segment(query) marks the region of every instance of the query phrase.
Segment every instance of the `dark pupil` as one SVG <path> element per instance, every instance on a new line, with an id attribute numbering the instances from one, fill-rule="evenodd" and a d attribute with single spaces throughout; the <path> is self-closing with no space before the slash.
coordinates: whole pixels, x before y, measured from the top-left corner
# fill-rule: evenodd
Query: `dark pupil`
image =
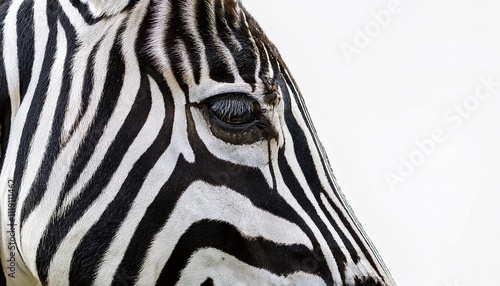
<path id="1" fill-rule="evenodd" d="M 223 98 L 213 102 L 210 107 L 211 111 L 222 121 L 228 124 L 234 125 L 238 125 L 245 124 L 251 122 L 254 118 L 253 106 L 253 102 L 251 99 L 239 96 L 237 97 L 231 97 Z"/>

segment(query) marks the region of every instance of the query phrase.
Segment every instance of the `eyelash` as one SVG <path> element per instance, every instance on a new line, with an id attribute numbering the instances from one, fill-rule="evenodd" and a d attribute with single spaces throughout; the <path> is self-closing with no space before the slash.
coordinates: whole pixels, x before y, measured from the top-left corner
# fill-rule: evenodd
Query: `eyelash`
<path id="1" fill-rule="evenodd" d="M 217 96 L 209 101 L 209 109 L 213 116 L 222 123 L 235 128 L 246 127 L 250 124 L 258 120 L 256 112 L 258 111 L 258 104 L 252 99 L 246 95 L 242 94 L 226 94 Z"/>

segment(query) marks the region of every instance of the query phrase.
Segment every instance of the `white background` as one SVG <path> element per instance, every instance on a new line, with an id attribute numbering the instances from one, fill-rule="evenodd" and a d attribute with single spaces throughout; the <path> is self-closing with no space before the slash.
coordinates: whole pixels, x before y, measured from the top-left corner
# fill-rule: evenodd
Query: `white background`
<path id="1" fill-rule="evenodd" d="M 490 98 L 474 102 L 475 89 L 482 84 L 479 77 L 500 82 L 500 1 L 438 1 L 400 1 L 401 12 L 392 16 L 390 22 L 377 33 L 374 26 L 369 42 L 348 60 L 340 47 L 342 43 L 355 47 L 356 29 L 364 30 L 375 19 L 371 13 L 387 9 L 390 0 L 349 1 L 331 0 L 244 0 L 244 5 L 256 18 L 280 51 L 299 84 L 320 137 L 327 151 L 336 176 L 350 203 L 400 286 L 453 286 L 500 285 L 500 118 L 500 86 L 496 86 Z M 428 142 L 436 129 L 444 134 L 435 148 L 422 157 L 416 142 Z M 452 108 L 465 102 L 471 111 L 457 117 Z M 411 158 L 413 171 L 405 173 L 397 172 L 402 162 Z M 400 181 L 391 184 L 386 178 L 389 173 L 399 177 Z M 451 123 L 450 116 L 462 121 Z"/>

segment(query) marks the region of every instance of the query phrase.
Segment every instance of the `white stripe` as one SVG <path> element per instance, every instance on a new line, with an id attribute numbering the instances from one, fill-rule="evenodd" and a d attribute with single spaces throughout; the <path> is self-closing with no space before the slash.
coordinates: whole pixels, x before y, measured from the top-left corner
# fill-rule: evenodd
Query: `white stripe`
<path id="1" fill-rule="evenodd" d="M 184 7 L 181 3 L 181 11 L 177 11 L 174 13 L 180 13 L 186 21 L 186 25 L 185 26 L 193 36 L 195 45 L 197 50 L 200 57 L 201 75 L 200 82 L 211 81 L 209 74 L 210 70 L 208 65 L 208 61 L 206 57 L 205 47 L 203 43 L 202 39 L 198 31 L 196 20 L 197 17 L 195 9 L 196 5 L 189 2 L 188 3 L 184 3 Z"/>
<path id="2" fill-rule="evenodd" d="M 272 64 L 270 59 L 268 50 L 267 49 L 265 44 L 262 45 L 266 55 L 266 60 L 269 67 L 269 76 L 270 78 L 274 78 L 275 74 Z"/>
<path id="3" fill-rule="evenodd" d="M 94 57 L 94 62 L 88 62 L 91 52 L 98 42 L 104 38 L 104 31 L 108 31 L 111 27 L 107 27 L 103 30 L 92 32 L 92 37 L 87 36 L 79 39 L 84 43 L 76 52 L 73 56 L 73 59 L 79 59 L 72 61 L 70 73 L 72 73 L 70 90 L 66 96 L 68 96 L 68 102 L 61 138 L 63 145 L 69 140 L 70 131 L 74 128 L 77 120 L 82 111 L 82 96 L 83 96 L 85 73 L 86 73 L 88 64 L 94 66 L 96 60 Z M 87 110 L 87 112 L 93 112 L 93 110 Z M 99 71 L 94 71 L 95 73 Z"/>
<path id="4" fill-rule="evenodd" d="M 347 229 L 344 224 L 341 223 L 340 219 L 327 199 L 324 193 L 321 193 L 321 200 L 323 204 L 332 217 L 336 222 L 341 231 L 347 238 L 351 243 L 352 246 L 354 247 L 360 258 L 360 261 L 355 265 L 352 260 L 348 260 L 348 265 L 346 265 L 346 271 L 350 269 L 350 273 L 346 273 L 346 280 L 351 279 L 365 277 L 377 277 L 378 275 L 371 265 L 368 262 L 368 261 L 361 250 L 359 246 L 355 241 L 350 233 Z"/>
<path id="5" fill-rule="evenodd" d="M 276 216 L 253 205 L 249 199 L 234 191 L 225 187 L 213 186 L 204 182 L 195 182 L 185 191 L 178 201 L 167 222 L 155 237 L 148 252 L 137 281 L 137 285 L 154 285 L 180 238 L 189 228 L 193 224 L 204 219 L 225 222 L 234 226 L 245 236 L 253 238 L 262 237 L 278 244 L 287 245 L 299 244 L 307 247 L 312 250 L 312 243 L 303 231 L 296 225 L 282 218 Z"/>
<path id="6" fill-rule="evenodd" d="M 174 96 L 174 119 L 170 144 L 165 152 L 161 156 L 146 178 L 130 210 L 116 234 L 115 237 L 103 258 L 104 262 L 97 275 L 94 285 L 108 285 L 112 283 L 113 276 L 122 260 L 125 254 L 126 248 L 133 236 L 135 231 L 145 214 L 148 208 L 152 203 L 165 183 L 171 175 L 181 155 L 189 162 L 194 162 L 194 153 L 189 143 L 187 136 L 187 128 L 185 104 L 185 98 L 182 96 Z M 173 77 L 166 77 L 173 94 L 182 94 L 182 91 Z M 171 67 L 167 68 L 166 75 L 172 75 Z"/>
<path id="7" fill-rule="evenodd" d="M 14 171 L 21 138 L 22 134 L 21 130 L 25 124 L 28 111 L 32 101 L 34 90 L 39 79 L 45 53 L 45 49 L 48 38 L 47 20 L 45 12 L 46 4 L 43 0 L 35 2 L 33 19 L 35 29 L 33 67 L 30 82 L 22 105 L 20 105 L 19 75 L 17 41 L 17 15 L 19 7 L 23 1 L 14 0 L 11 5 L 5 19 L 3 31 L 4 35 L 4 65 L 9 68 L 6 71 L 6 77 L 11 101 L 11 133 L 9 139 L 9 146 L 6 152 L 0 180 L 2 193 L 0 197 L 2 206 L 7 206 L 7 197 L 6 186 L 8 186 L 8 180 L 13 179 Z M 16 262 L 16 278 L 11 283 L 19 283 L 23 284 L 29 281 L 30 283 L 37 278 L 36 272 L 33 273 L 27 268 L 36 269 L 32 267 L 35 264 L 30 264 L 23 260 L 18 259 Z M 2 225 L 7 225 L 8 213 L 8 208 L 2 208 Z M 15 223 L 19 225 L 21 203 L 17 203 Z M 18 250 L 22 256 L 24 252 L 21 243 L 17 242 Z M 2 234 L 3 245 L 7 245 L 8 236 Z M 15 228 L 15 235 L 18 239 L 20 236 L 18 227 Z M 21 181 L 14 181 L 19 185 Z M 12 132 L 14 130 L 20 130 L 17 132 Z"/>
<path id="8" fill-rule="evenodd" d="M 80 0 L 80 2 L 88 4 L 89 9 L 94 17 L 107 16 L 111 16 L 120 12 L 129 4 L 130 0 Z"/>
<path id="9" fill-rule="evenodd" d="M 4 21 L 3 34 L 4 34 L 3 43 L 4 65 L 6 68 L 6 78 L 9 94 L 12 114 L 11 115 L 11 121 L 12 123 L 18 110 L 20 103 L 20 91 L 18 58 L 17 39 L 17 17 L 18 11 L 23 1 L 16 0 L 18 1 L 13 1 L 9 8 Z"/>
<path id="10" fill-rule="evenodd" d="M 5 74 L 10 99 L 11 111 L 11 130 L 15 130 L 15 118 L 20 107 L 20 97 L 19 74 L 17 40 L 17 23 L 16 19 L 19 8 L 23 1 L 21 0 L 13 0 L 5 17 L 3 31 L 3 50 L 4 62 L 2 64 L 6 67 Z M 15 162 L 17 155 L 17 150 L 22 132 L 11 132 L 9 139 L 9 149 L 4 155 L 4 163 L 1 172 L 1 186 L 8 186 L 8 180 L 12 178 L 15 166 Z M 7 190 L 2 187 L 2 195 L 0 198 L 3 200 Z M 35 59 L 39 59 L 40 55 L 35 48 Z M 32 75 L 35 76 L 37 66 L 34 66 Z M 31 102 L 31 97 L 27 96 L 24 101 Z M 39 71 L 41 61 L 38 61 L 38 69 Z M 38 39 L 40 43 L 44 43 L 42 39 Z M 22 121 L 20 126 L 24 126 L 24 121 L 20 120 Z M 25 116 L 20 115 L 25 120 Z"/>
<path id="11" fill-rule="evenodd" d="M 336 261 L 331 251 L 327 242 L 319 229 L 315 223 L 305 211 L 297 200 L 293 195 L 285 184 L 277 161 L 273 161 L 273 167 L 276 175 L 277 187 L 278 192 L 299 215 L 309 227 L 318 241 L 318 242 L 323 253 L 328 266 L 332 274 L 333 281 L 342 281 Z M 285 138 L 285 156 L 287 159 L 302 189 L 315 208 L 316 212 L 325 223 L 326 219 L 321 211 L 317 212 L 319 207 L 312 194 L 303 174 L 299 172 L 300 168 L 293 152 L 293 146 L 291 143 L 291 136 L 288 130 L 284 130 Z"/>
<path id="12" fill-rule="evenodd" d="M 5 70 L 6 83 L 7 82 L 12 114 L 11 115 L 11 131 L 15 128 L 14 120 L 19 108 L 20 95 L 19 80 L 18 54 L 17 47 L 17 32 L 16 18 L 17 12 L 22 2 L 21 0 L 14 0 L 11 4 L 5 17 L 3 31 L 3 56 L 3 66 L 9 68 Z M 9 148 L 5 154 L 1 155 L 5 157 L 3 166 L 0 174 L 1 176 L 0 185 L 2 205 L 4 206 L 3 200 L 7 201 L 7 192 L 8 180 L 12 179 L 15 166 L 15 161 L 19 144 L 21 132 L 11 132 L 9 139 Z M 7 213 L 6 208 L 3 208 L 4 217 L 7 217 Z M 10 51 L 7 53 L 4 51 Z"/>
<path id="13" fill-rule="evenodd" d="M 148 42 L 144 44 L 146 44 L 146 52 L 155 60 L 152 62 L 156 63 L 156 67 L 164 74 L 168 73 L 167 72 L 167 68 L 170 64 L 165 50 L 165 41 L 167 26 L 167 18 L 170 13 L 170 1 L 156 0 L 152 0 L 152 4 L 156 8 L 152 18 L 152 27 L 148 35 Z"/>
<path id="14" fill-rule="evenodd" d="M 312 286 L 322 286 L 327 284 L 321 278 L 312 274 L 301 272 L 296 272 L 285 277 L 276 275 L 268 271 L 251 266 L 219 250 L 211 248 L 206 248 L 198 251 L 192 255 L 186 268 L 182 271 L 177 285 L 182 286 L 201 285 L 207 278 L 211 278 L 215 285 L 245 286 L 250 285 L 268 286 L 275 285 Z"/>
<path id="15" fill-rule="evenodd" d="M 343 215 L 351 224 L 352 228 L 365 246 L 372 254 L 373 252 L 373 247 L 368 240 L 366 235 L 359 224 L 345 198 L 338 187 L 336 191 L 341 199 L 341 201 L 338 200 L 327 179 L 330 174 L 325 174 L 321 159 L 323 156 L 319 153 L 318 148 L 315 143 L 321 144 L 317 138 L 318 137 L 313 138 L 314 134 L 316 134 L 314 129 L 310 130 L 307 124 L 303 119 L 304 117 L 311 122 L 307 114 L 302 114 L 298 107 L 298 103 L 294 100 L 297 98 L 292 95 L 290 99 L 292 106 L 292 112 L 297 123 L 304 132 L 308 144 L 308 148 L 311 152 L 311 156 L 313 159 L 314 165 L 322 186 L 334 203 L 338 206 L 342 213 L 336 215 L 336 217 Z M 365 255 L 360 249 L 356 242 L 351 238 L 350 240 L 352 244 L 357 247 L 357 251 L 361 259 L 366 259 Z M 384 269 L 380 265 L 379 261 L 375 255 L 373 256 L 380 269 Z M 330 225 L 326 217 L 322 219 Z M 337 221 L 339 226 L 343 224 L 338 219 Z M 289 89 L 290 96 L 294 93 Z M 305 105 L 301 102 L 301 103 L 305 111 Z M 348 230 L 344 234 L 349 235 Z M 332 178 L 334 182 L 336 181 Z"/>
<path id="16" fill-rule="evenodd" d="M 109 285 L 112 283 L 114 274 L 122 260 L 128 245 L 134 234 L 136 229 L 144 216 L 148 208 L 154 200 L 165 183 L 171 175 L 177 162 L 180 153 L 171 145 L 164 153 L 155 165 L 148 175 L 131 208 L 116 234 L 115 237 L 103 258 L 103 263 L 97 274 L 94 285 L 98 286 L 103 285 Z"/>
<path id="17" fill-rule="evenodd" d="M 195 156 L 188 139 L 187 132 L 187 120 L 185 111 L 186 101 L 186 97 L 182 96 L 184 93 L 174 75 L 172 68 L 165 50 L 165 42 L 167 22 L 167 18 L 170 14 L 170 3 L 166 1 L 154 0 L 154 4 L 157 9 L 154 15 L 152 32 L 148 35 L 151 40 L 147 45 L 147 52 L 154 58 L 157 63 L 157 68 L 161 71 L 163 76 L 166 80 L 171 92 L 174 103 L 174 125 L 172 129 L 172 137 L 176 146 L 176 151 L 180 152 L 188 162 L 194 162 Z M 172 154 L 176 152 L 169 150 Z"/>
<path id="18" fill-rule="evenodd" d="M 21 244 L 23 252 L 23 258 L 33 270 L 35 266 L 36 252 L 41 238 L 57 204 L 59 196 L 67 175 L 71 163 L 78 149 L 79 145 L 84 137 L 93 119 L 92 114 L 88 113 L 83 118 L 79 128 L 58 157 L 55 163 L 47 184 L 47 191 L 37 207 L 33 211 L 26 220 L 21 235 Z M 113 30 L 109 35 L 99 51 L 96 58 L 96 70 L 106 70 L 109 57 L 109 53 L 117 30 Z M 95 88 L 90 98 L 91 98 L 89 109 L 96 110 L 98 102 L 102 94 L 101 92 L 104 85 L 105 78 L 96 73 L 94 80 Z M 18 206 L 22 206 L 27 195 L 26 190 L 21 190 L 20 199 Z M 39 11 L 43 13 L 44 9 L 39 8 L 35 8 L 35 14 Z M 35 57 L 35 63 L 37 62 Z"/>
<path id="19" fill-rule="evenodd" d="M 180 72 L 182 75 L 182 79 L 187 85 L 187 86 L 191 87 L 196 85 L 194 76 L 194 72 L 190 63 L 189 53 L 188 52 L 183 41 L 179 39 L 169 44 L 176 47 L 175 48 L 175 52 L 174 53 L 181 59 L 180 62 L 181 67 L 180 68 Z"/>
<path id="20" fill-rule="evenodd" d="M 22 104 L 12 121 L 11 130 L 20 130 L 17 132 L 12 132 L 9 141 L 9 149 L 3 166 L 11 166 L 14 168 L 21 139 L 22 131 L 26 121 L 28 112 L 33 100 L 33 96 L 39 80 L 44 59 L 48 35 L 48 25 L 46 17 L 46 2 L 42 0 L 34 3 L 34 13 L 33 17 L 35 30 L 34 47 L 34 58 L 31 79 Z M 16 223 L 19 224 L 22 202 L 22 192 L 20 196 L 16 210 Z M 10 58 L 16 61 L 14 65 L 9 67 L 9 69 L 14 68 L 13 71 L 19 74 L 17 63 L 17 53 L 15 58 Z M 4 31 L 8 31 L 16 33 L 16 27 L 4 27 Z M 24 250 L 22 244 L 18 242 L 19 252 L 24 256 Z M 16 18 L 6 19 L 6 24 L 16 22 Z M 16 96 L 19 96 L 19 89 L 10 91 Z M 31 270 L 34 270 L 34 263 L 26 263 Z M 16 230 L 16 237 L 20 238 L 19 227 Z M 22 182 L 16 180 L 16 184 L 20 185 Z M 33 276 L 38 276 L 34 272 Z"/>
<path id="21" fill-rule="evenodd" d="M 63 127 L 62 138 L 63 144 L 69 140 L 68 136 L 75 124 L 81 111 L 83 83 L 89 56 L 95 45 L 109 33 L 113 30 L 117 28 L 116 26 L 121 24 L 126 15 L 116 15 L 112 21 L 100 21 L 89 26 L 78 9 L 68 1 L 58 1 L 62 8 L 75 32 L 80 43 L 82 43 L 81 48 L 77 50 L 74 59 L 84 59 L 74 61 L 71 67 L 72 79 L 70 90 L 68 94 L 69 99 Z"/>
<path id="22" fill-rule="evenodd" d="M 127 27 L 122 36 L 121 43 L 125 67 L 123 82 L 118 100 L 112 114 L 96 147 L 84 170 L 80 175 L 77 182 L 65 198 L 60 210 L 63 211 L 67 207 L 78 197 L 95 174 L 101 164 L 103 158 L 119 132 L 132 108 L 140 86 L 141 86 L 141 79 L 140 68 L 136 58 L 135 47 L 134 43 L 137 37 L 137 33 L 140 26 L 135 16 L 131 15 L 127 22 Z M 101 75 L 106 73 L 105 69 L 95 72 Z M 141 7 L 147 5 L 149 1 L 143 1 Z M 102 91 L 105 95 L 106 91 Z"/>
<path id="23" fill-rule="evenodd" d="M 154 141 L 158 135 L 163 123 L 165 116 L 165 111 L 163 97 L 158 87 L 154 81 L 150 78 L 152 101 L 151 110 L 145 123 L 134 142 L 131 144 L 120 165 L 114 174 L 108 186 L 104 189 L 85 213 L 72 228 L 59 247 L 53 258 L 49 270 L 48 279 L 49 285 L 65 285 L 69 284 L 69 274 L 72 257 L 80 242 L 90 229 L 101 217 L 103 213 L 116 196 L 121 188 L 129 173 L 139 158 L 144 154 Z M 95 285 L 106 285 L 101 282 Z"/>
<path id="24" fill-rule="evenodd" d="M 68 19 L 77 32 L 88 26 L 83 17 L 76 7 L 69 1 L 58 1 L 59 5 L 61 5 L 62 9 L 63 10 L 65 15 L 67 15 Z M 96 24 L 99 25 L 99 23 Z"/>
<path id="25" fill-rule="evenodd" d="M 57 44 L 55 54 L 55 58 L 50 75 L 50 80 L 46 95 L 41 96 L 46 96 L 43 108 L 39 119 L 40 125 L 39 123 L 33 137 L 29 154 L 26 163 L 25 172 L 20 189 L 25 190 L 31 189 L 31 187 L 41 167 L 49 141 L 55 113 L 56 110 L 61 88 L 64 69 L 64 65 L 67 52 L 67 39 L 64 31 L 60 23 L 58 21 L 57 30 Z M 30 124 L 35 124 L 34 122 L 30 122 Z"/>

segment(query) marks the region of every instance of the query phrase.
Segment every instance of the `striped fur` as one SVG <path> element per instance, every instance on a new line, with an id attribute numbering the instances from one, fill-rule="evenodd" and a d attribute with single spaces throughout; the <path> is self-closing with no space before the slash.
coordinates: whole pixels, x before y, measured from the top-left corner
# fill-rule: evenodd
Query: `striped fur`
<path id="1" fill-rule="evenodd" d="M 1 150 L 0 197 L 3 270 L 9 285 L 370 285 L 394 285 L 389 273 L 354 216 L 336 183 L 296 85 L 275 48 L 268 40 L 252 17 L 234 0 L 3 0 L 0 5 L 0 99 Z M 225 121 L 223 117 L 249 114 L 246 109 L 253 110 L 252 121 L 236 124 Z M 14 276 L 8 266 L 12 252 L 15 258 Z"/>

